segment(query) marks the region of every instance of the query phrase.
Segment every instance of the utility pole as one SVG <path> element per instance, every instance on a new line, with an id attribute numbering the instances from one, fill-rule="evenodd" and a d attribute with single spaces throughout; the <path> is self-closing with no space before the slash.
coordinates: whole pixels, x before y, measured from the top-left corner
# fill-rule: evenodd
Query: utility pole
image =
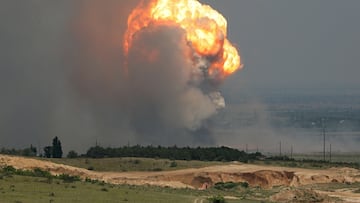
<path id="1" fill-rule="evenodd" d="M 326 153 L 325 155 L 326 151 L 325 151 L 326 149 L 325 142 L 326 142 L 325 127 L 325 121 L 323 117 L 322 120 L 322 124 L 323 138 L 323 161 L 326 161 Z"/>
<path id="2" fill-rule="evenodd" d="M 281 144 L 281 140 L 279 143 L 279 154 L 281 158 L 282 155 Z"/>
<path id="3" fill-rule="evenodd" d="M 293 146 L 291 144 L 291 152 L 290 157 L 292 160 L 293 156 Z"/>
<path id="4" fill-rule="evenodd" d="M 245 149 L 247 154 L 248 152 L 248 144 L 246 144 L 246 148 Z"/>
<path id="5" fill-rule="evenodd" d="M 331 155 L 332 151 L 332 146 L 330 142 L 329 156 L 329 162 L 331 162 L 331 161 L 332 153 Z"/>

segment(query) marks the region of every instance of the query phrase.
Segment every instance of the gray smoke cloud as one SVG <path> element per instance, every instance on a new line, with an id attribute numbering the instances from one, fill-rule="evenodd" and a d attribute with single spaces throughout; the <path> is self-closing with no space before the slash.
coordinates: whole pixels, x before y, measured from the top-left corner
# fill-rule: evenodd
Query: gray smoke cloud
<path id="1" fill-rule="evenodd" d="M 62 51 L 67 37 L 65 26 L 73 10 L 67 4 L 60 2 L 23 1 L 19 2 L 5 0 L 0 2 L 0 22 L 1 26 L 0 39 L 0 146 L 13 147 L 23 147 L 27 146 L 31 143 L 36 145 L 42 141 L 52 137 L 53 117 L 52 117 L 59 96 L 63 94 L 64 78 L 64 74 L 63 70 L 64 64 Z"/>
<path id="2" fill-rule="evenodd" d="M 122 42 L 126 27 L 126 17 L 136 4 L 129 6 L 127 11 L 118 13 L 113 11 L 126 8 L 120 2 L 104 8 L 103 13 L 99 11 L 99 6 L 95 0 L 93 5 L 87 4 L 77 23 L 76 37 L 79 44 L 75 46 L 76 57 L 71 61 L 77 61 L 76 66 L 73 67 L 72 82 L 75 86 L 76 91 L 81 95 L 80 99 L 90 105 L 90 109 L 101 113 L 96 115 L 96 119 L 102 123 L 107 131 L 113 129 L 122 134 L 118 137 L 126 138 L 132 142 L 145 144 L 180 145 L 194 145 L 213 144 L 214 142 L 207 124 L 207 119 L 216 114 L 217 110 L 225 106 L 224 100 L 220 93 L 216 91 L 218 84 L 215 78 L 210 78 L 205 74 L 207 66 L 206 59 L 196 56 L 197 60 L 189 59 L 188 54 L 194 52 L 185 38 L 184 30 L 175 26 L 149 26 L 134 35 L 133 43 L 127 56 L 124 56 Z M 127 130 L 126 134 L 118 130 L 118 125 Z M 98 16 L 94 17 L 93 8 L 96 8 Z M 114 15 L 105 15 L 109 13 L 117 13 Z M 98 22 L 110 22 L 104 24 Z M 126 16 L 115 16 L 125 14 Z M 121 5 L 118 9 L 117 5 Z"/>
<path id="3" fill-rule="evenodd" d="M 177 144 L 187 140 L 191 144 L 200 144 L 196 140 L 200 134 L 195 135 L 191 133 L 187 137 L 185 132 L 195 132 L 203 126 L 203 122 L 216 113 L 217 107 L 210 96 L 200 88 L 200 84 L 206 79 L 199 77 L 193 77 L 195 68 L 192 60 L 188 59 L 187 54 L 192 51 L 185 38 L 185 34 L 183 30 L 177 27 L 171 27 L 162 26 L 158 27 L 150 27 L 143 30 L 137 34 L 129 54 L 129 68 L 128 72 L 129 76 L 128 81 L 129 92 L 122 97 L 131 99 L 129 107 L 130 111 L 131 123 L 135 130 L 140 134 L 142 139 L 148 140 L 147 136 L 153 136 L 154 142 L 157 143 L 161 142 Z M 206 134 L 200 136 L 208 136 L 208 142 L 212 139 Z"/>
<path id="4" fill-rule="evenodd" d="M 127 27 L 127 17 L 139 1 L 65 1 L 53 2 L 25 1 L 20 3 L 12 1 L 0 1 L 2 31 L 0 33 L 0 66 L 0 147 L 26 147 L 32 144 L 41 148 L 50 144 L 53 137 L 58 136 L 62 142 L 65 151 L 72 149 L 82 152 L 97 142 L 103 146 L 119 146 L 127 144 L 196 145 L 214 144 L 211 128 L 207 120 L 225 105 L 223 97 L 216 90 L 218 86 L 210 83 L 201 70 L 205 68 L 204 60 L 199 58 L 199 62 L 190 61 L 183 55 L 192 50 L 184 38 L 184 31 L 176 27 L 154 27 L 142 30 L 137 36 L 127 58 L 123 52 L 123 36 Z M 143 52 L 156 50 L 157 58 L 153 63 L 149 63 Z M 125 74 L 127 68 L 129 75 Z"/>

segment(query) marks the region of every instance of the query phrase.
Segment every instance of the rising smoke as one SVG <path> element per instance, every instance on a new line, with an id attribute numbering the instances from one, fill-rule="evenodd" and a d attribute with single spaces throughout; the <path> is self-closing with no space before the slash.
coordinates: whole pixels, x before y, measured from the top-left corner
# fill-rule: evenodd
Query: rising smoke
<path id="1" fill-rule="evenodd" d="M 219 84 L 213 80 L 208 80 L 199 69 L 190 69 L 196 65 L 200 67 L 206 66 L 206 61 L 199 59 L 196 64 L 183 59 L 184 52 L 190 51 L 181 29 L 169 26 L 143 30 L 129 54 L 128 63 L 129 79 L 126 75 L 126 57 L 123 52 L 123 35 L 127 28 L 127 18 L 132 9 L 139 3 L 135 0 L 127 1 L 112 0 L 102 1 L 94 0 L 74 1 L 70 0 L 56 1 L 19 1 L 5 0 L 0 2 L 0 28 L 0 147 L 28 147 L 29 143 L 41 147 L 51 144 L 51 139 L 55 136 L 61 138 L 65 151 L 75 149 L 81 152 L 97 142 L 103 146 L 117 146 L 127 144 L 166 144 L 193 145 L 218 143 L 241 148 L 247 143 L 251 149 L 271 147 L 277 152 L 277 143 L 282 139 L 284 147 L 297 144 L 295 149 L 316 150 L 321 142 L 321 137 L 304 139 L 303 134 L 296 129 L 286 129 L 281 132 L 270 125 L 268 111 L 258 100 L 241 103 L 241 108 L 237 109 L 232 106 L 219 116 L 215 122 L 225 122 L 224 127 L 214 130 L 212 121 L 207 121 L 226 103 L 217 91 Z M 150 52 L 154 45 L 159 50 L 154 59 L 163 59 L 150 64 L 142 58 L 142 53 L 137 51 L 140 44 Z M 234 97 L 239 98 L 247 97 L 239 89 L 245 87 L 235 77 L 226 98 Z M 343 149 L 357 149 L 358 140 L 338 138 Z M 239 122 L 246 120 L 245 115 L 251 115 L 259 119 L 254 126 L 240 127 Z M 230 119 L 232 126 L 226 124 Z M 296 139 L 290 136 L 296 134 Z"/>
<path id="2" fill-rule="evenodd" d="M 2 46 L 1 75 L 0 139 L 1 147 L 27 147 L 30 143 L 41 148 L 51 143 L 53 137 L 58 136 L 63 143 L 65 151 L 70 149 L 85 150 L 96 142 L 104 146 L 117 146 L 126 144 L 197 145 L 214 144 L 211 127 L 207 120 L 226 105 L 221 94 L 217 91 L 220 81 L 205 74 L 209 60 L 195 55 L 189 43 L 185 38 L 184 30 L 176 26 L 155 26 L 144 29 L 134 38 L 134 43 L 126 57 L 124 53 L 123 41 L 127 26 L 127 17 L 140 1 L 88 1 L 63 1 L 55 3 L 39 3 L 35 1 L 28 1 L 20 4 L 10 1 L 1 1 L 3 30 L 0 38 Z"/>
<path id="3" fill-rule="evenodd" d="M 224 99 L 218 91 L 219 79 L 207 75 L 208 64 L 205 59 L 195 54 L 185 35 L 185 31 L 178 26 L 162 25 L 156 25 L 150 26 L 140 31 L 134 36 L 132 45 L 125 57 L 124 48 L 121 43 L 123 29 L 113 29 L 115 28 L 124 28 L 123 16 L 104 16 L 100 14 L 103 22 L 110 22 L 111 26 L 97 24 L 98 19 L 89 23 L 89 18 L 94 19 L 93 13 L 87 15 L 88 9 L 91 11 L 93 5 L 85 8 L 85 12 L 80 18 L 77 34 L 83 46 L 76 47 L 76 52 L 81 53 L 74 68 L 73 81 L 77 90 L 83 100 L 91 104 L 91 109 L 96 109 L 102 114 L 107 111 L 105 117 L 99 120 L 105 120 L 105 129 L 113 129 L 120 125 L 125 126 L 128 132 L 136 138 L 132 141 L 138 143 L 171 145 L 175 144 L 186 145 L 213 144 L 213 139 L 206 121 L 218 111 L 225 106 Z M 97 120 L 105 115 L 96 115 Z M 106 30 L 99 34 L 96 30 Z M 125 3 L 114 3 L 119 6 Z M 110 9 L 117 8 L 113 4 Z M 107 7 L 103 12 L 109 12 Z M 120 137 L 127 137 L 123 133 Z"/>

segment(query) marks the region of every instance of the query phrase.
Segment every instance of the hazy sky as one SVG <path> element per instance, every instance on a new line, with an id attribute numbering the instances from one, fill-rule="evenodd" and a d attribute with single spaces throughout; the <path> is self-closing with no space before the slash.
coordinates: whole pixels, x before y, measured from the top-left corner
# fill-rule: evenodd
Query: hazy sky
<path id="1" fill-rule="evenodd" d="M 107 0 L 59 1 L 33 0 L 23 1 L 1 0 L 0 7 L 0 146 L 24 147 L 31 143 L 44 147 L 55 136 L 60 136 L 67 149 L 87 149 L 99 136 L 104 143 L 125 143 L 132 137 L 131 132 L 125 132 L 119 123 L 118 102 L 111 97 L 118 89 L 119 80 L 116 74 L 123 59 L 120 54 L 121 50 L 122 34 L 125 30 L 127 16 L 136 1 Z M 360 86 L 360 69 L 358 61 L 360 57 L 360 28 L 359 24 L 360 14 L 360 1 L 356 0 L 301 0 L 296 1 L 284 0 L 228 0 L 224 1 L 202 0 L 222 13 L 228 19 L 229 39 L 239 47 L 245 68 L 229 78 L 225 83 L 222 89 L 226 101 L 228 95 L 241 98 L 240 89 L 245 88 L 341 88 L 356 88 Z M 80 142 L 73 142 L 75 137 Z"/>
<path id="2" fill-rule="evenodd" d="M 232 41 L 238 45 L 246 68 L 228 81 L 235 85 L 237 81 L 241 80 L 253 87 L 262 88 L 266 87 L 307 88 L 317 87 L 321 88 L 350 87 L 355 88 L 360 87 L 360 67 L 359 63 L 360 53 L 360 27 L 359 23 L 360 15 L 360 1 L 356 0 L 341 1 L 337 0 L 303 0 L 299 1 L 279 0 L 229 0 L 225 1 L 203 0 L 224 14 L 228 21 L 229 34 Z"/>

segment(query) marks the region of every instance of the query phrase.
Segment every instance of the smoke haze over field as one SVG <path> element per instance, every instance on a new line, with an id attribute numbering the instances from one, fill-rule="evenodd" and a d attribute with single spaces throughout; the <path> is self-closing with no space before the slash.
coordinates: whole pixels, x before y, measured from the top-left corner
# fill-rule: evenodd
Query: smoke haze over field
<path id="1" fill-rule="evenodd" d="M 144 30 L 135 42 L 135 48 L 130 50 L 128 65 L 133 80 L 126 79 L 124 72 L 126 58 L 123 53 L 123 35 L 126 29 L 127 16 L 139 1 L 98 0 L 70 1 L 21 1 L 5 0 L 0 2 L 0 147 L 26 147 L 31 144 L 42 147 L 51 144 L 52 137 L 59 136 L 66 151 L 72 149 L 83 151 L 97 142 L 104 146 L 115 146 L 127 144 L 149 144 L 208 145 L 223 144 L 241 147 L 233 142 L 264 143 L 275 140 L 274 147 L 281 137 L 293 134 L 292 128 L 283 134 L 269 125 L 266 105 L 256 100 L 243 105 L 236 117 L 257 110 L 260 121 L 254 126 L 242 129 L 216 129 L 207 119 L 216 114 L 217 108 L 202 87 L 188 86 L 189 61 L 181 60 L 181 54 L 187 49 L 186 42 L 180 43 L 184 37 L 182 31 L 173 27 L 158 27 L 152 31 L 156 34 Z M 321 0 L 316 2 L 304 1 L 291 2 L 285 1 L 208 1 L 203 1 L 218 9 L 229 20 L 229 37 L 239 46 L 247 68 L 225 80 L 222 92 L 228 101 L 235 104 L 242 100 L 244 92 L 252 96 L 252 88 L 305 87 L 315 88 L 332 87 L 359 87 L 358 68 L 360 27 L 356 24 L 360 16 L 356 9 L 360 6 L 358 1 L 339 1 Z M 158 46 L 162 60 L 151 65 L 144 64 L 136 44 L 146 47 Z M 299 148 L 306 149 L 311 143 L 296 137 Z"/>
<path id="2" fill-rule="evenodd" d="M 8 47 L 17 49 L 6 57 L 9 61 L 2 64 L 6 71 L 20 71 L 16 73 L 8 72 L 9 76 L 20 80 L 16 82 L 8 81 L 13 85 L 20 85 L 20 91 L 14 92 L 17 87 L 2 85 L 8 95 L 1 96 L 10 101 L 1 108 L 3 112 L 1 131 L 1 143 L 5 146 L 17 146 L 24 147 L 30 143 L 43 146 L 49 143 L 54 136 L 60 137 L 67 149 L 85 149 L 97 141 L 104 145 L 121 145 L 129 142 L 134 144 L 193 145 L 214 144 L 205 120 L 216 113 L 223 100 L 219 93 L 212 93 L 212 98 L 198 86 L 189 83 L 201 85 L 203 79 L 192 80 L 193 63 L 184 56 L 191 51 L 185 39 L 183 30 L 177 27 L 162 26 L 145 29 L 138 34 L 127 59 L 125 59 L 122 43 L 127 17 L 137 2 L 110 1 L 105 4 L 99 1 L 76 2 L 78 3 L 63 2 L 60 6 L 69 13 L 65 16 L 50 15 L 46 13 L 58 9 L 58 5 L 50 4 L 46 5 L 33 2 L 18 7 L 25 9 L 29 16 L 17 16 L 20 20 L 18 30 L 12 30 L 14 26 L 9 19 L 8 26 Z M 158 60 L 150 64 L 142 53 L 153 49 L 157 50 Z M 33 6 L 43 11 L 31 19 Z M 15 4 L 8 2 L 5 6 L 17 8 Z M 50 31 L 51 24 L 56 22 L 57 28 Z M 26 39 L 18 44 L 17 37 Z M 13 31 L 21 36 L 12 36 Z M 23 22 L 30 28 L 22 27 Z M 32 53 L 39 48 L 40 53 Z M 219 104 L 214 103 L 211 98 L 215 99 Z"/>

